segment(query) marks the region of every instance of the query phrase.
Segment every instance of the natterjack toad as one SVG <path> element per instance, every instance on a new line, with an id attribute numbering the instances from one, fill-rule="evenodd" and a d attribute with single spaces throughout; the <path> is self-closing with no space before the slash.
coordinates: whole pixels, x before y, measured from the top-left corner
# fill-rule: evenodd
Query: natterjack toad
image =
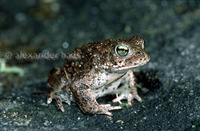
<path id="1" fill-rule="evenodd" d="M 68 54 L 67 58 L 65 63 L 61 69 L 55 67 L 50 73 L 49 78 L 47 82 L 47 87 L 50 92 L 49 97 L 47 101 L 48 104 L 52 102 L 53 99 L 55 99 L 60 109 L 64 112 L 64 109 L 62 103 L 64 102 L 70 105 L 72 100 L 79 105 L 80 109 L 85 113 L 94 114 L 104 114 L 112 116 L 110 110 L 114 110 L 121 109 L 121 106 L 112 106 L 109 104 L 99 104 L 96 99 L 100 97 L 104 96 L 108 94 L 116 94 L 116 98 L 112 102 L 119 102 L 123 99 L 127 99 L 129 105 L 132 105 L 133 99 L 137 99 L 140 103 L 142 100 L 138 94 L 137 89 L 135 86 L 135 80 L 133 72 L 133 68 L 146 64 L 150 59 L 150 58 L 145 51 L 144 44 L 144 40 L 139 36 L 135 36 L 130 39 L 119 39 L 115 40 L 111 39 L 105 40 L 84 45 L 80 48 L 76 48 L 72 53 Z"/>

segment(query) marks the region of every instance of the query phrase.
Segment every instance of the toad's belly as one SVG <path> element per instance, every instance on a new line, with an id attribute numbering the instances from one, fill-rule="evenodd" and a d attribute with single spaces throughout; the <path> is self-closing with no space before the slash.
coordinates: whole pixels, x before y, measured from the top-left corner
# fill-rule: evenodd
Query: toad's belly
<path id="1" fill-rule="evenodd" d="M 99 81 L 92 83 L 92 86 L 91 84 L 90 88 L 94 97 L 97 98 L 104 96 L 108 94 L 119 94 L 127 90 L 129 85 L 128 82 L 127 75 L 126 73 L 121 75 L 120 74 L 117 78 L 116 75 L 116 73 L 113 77 L 110 73 L 107 77 L 102 78 L 107 80 L 105 81 L 107 82 L 103 81 L 99 82 Z M 96 83 L 96 88 L 95 86 Z M 102 86 L 99 86 L 100 85 Z"/>
<path id="2" fill-rule="evenodd" d="M 89 86 L 91 89 L 91 90 L 95 89 L 94 90 L 102 87 L 109 84 L 110 83 L 111 83 L 122 77 L 126 74 L 126 72 L 124 73 L 111 73 L 104 70 L 97 72 L 94 71 L 96 70 L 91 70 L 91 72 L 85 75 L 85 76 L 81 81 L 81 83 L 83 83 Z"/>

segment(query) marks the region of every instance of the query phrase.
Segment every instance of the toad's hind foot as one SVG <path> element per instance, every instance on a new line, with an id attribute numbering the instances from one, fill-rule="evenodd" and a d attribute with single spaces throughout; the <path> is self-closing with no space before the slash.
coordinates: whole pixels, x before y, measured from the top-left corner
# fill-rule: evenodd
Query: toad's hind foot
<path id="1" fill-rule="evenodd" d="M 61 98 L 58 96 L 57 95 L 56 101 L 58 105 L 58 109 L 60 109 L 63 113 L 65 111 L 63 106 Z"/>
<path id="2" fill-rule="evenodd" d="M 50 92 L 49 96 L 47 100 L 47 104 L 50 104 L 52 102 L 53 98 L 53 92 Z"/>
<path id="3" fill-rule="evenodd" d="M 58 109 L 60 109 L 63 113 L 65 111 L 63 106 L 62 101 L 60 96 L 55 94 L 52 92 L 50 92 L 49 97 L 47 100 L 47 104 L 50 104 L 51 103 L 53 99 L 55 99 L 57 104 L 58 104 Z"/>

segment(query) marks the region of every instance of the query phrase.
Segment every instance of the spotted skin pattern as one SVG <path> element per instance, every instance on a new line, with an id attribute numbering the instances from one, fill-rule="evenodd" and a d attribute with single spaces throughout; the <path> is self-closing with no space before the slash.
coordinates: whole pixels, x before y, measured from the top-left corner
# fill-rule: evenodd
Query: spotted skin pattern
<path id="1" fill-rule="evenodd" d="M 49 105 L 54 98 L 57 103 L 60 110 L 64 112 L 63 103 L 64 102 L 70 105 L 72 101 L 76 103 L 84 113 L 93 114 L 104 114 L 112 116 L 111 110 L 117 110 L 123 108 L 120 106 L 112 106 L 109 104 L 99 104 L 96 99 L 104 96 L 108 94 L 116 94 L 116 98 L 111 102 L 117 102 L 121 103 L 121 99 L 127 99 L 128 104 L 131 105 L 133 104 L 133 99 L 137 99 L 140 103 L 142 100 L 138 94 L 135 85 L 135 77 L 133 73 L 134 68 L 145 64 L 151 59 L 145 51 L 144 44 L 144 40 L 139 36 L 134 36 L 130 39 L 110 39 L 97 42 L 91 43 L 84 45 L 80 48 L 76 48 L 73 52 L 67 55 L 67 58 L 62 68 L 55 68 L 50 71 L 49 77 L 47 83 L 47 87 L 50 93 L 47 102 Z"/>

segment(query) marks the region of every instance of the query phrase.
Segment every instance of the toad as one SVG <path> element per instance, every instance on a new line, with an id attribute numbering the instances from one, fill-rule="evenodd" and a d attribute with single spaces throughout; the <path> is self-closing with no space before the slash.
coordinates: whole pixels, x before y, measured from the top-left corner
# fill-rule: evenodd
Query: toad
<path id="1" fill-rule="evenodd" d="M 128 104 L 131 105 L 133 104 L 133 98 L 140 102 L 142 101 L 141 97 L 138 94 L 137 89 L 135 85 L 135 78 L 133 72 L 134 68 L 145 64 L 151 59 L 145 51 L 144 40 L 139 36 L 134 36 L 130 39 L 109 39 L 84 45 L 80 48 L 76 48 L 72 53 L 68 54 L 65 62 L 62 68 L 55 68 L 50 71 L 49 77 L 47 83 L 47 87 L 49 90 L 49 96 L 46 103 L 50 104 L 54 98 L 57 103 L 60 110 L 64 112 L 63 102 L 70 105 L 72 101 L 76 103 L 84 113 L 93 114 L 103 114 L 107 115 L 112 116 L 111 110 L 117 110 L 123 108 L 120 106 L 112 106 L 109 104 L 100 104 L 97 102 L 97 98 L 102 97 L 109 94 L 115 94 L 116 98 L 111 101 L 121 103 L 121 100 L 126 99 Z"/>

